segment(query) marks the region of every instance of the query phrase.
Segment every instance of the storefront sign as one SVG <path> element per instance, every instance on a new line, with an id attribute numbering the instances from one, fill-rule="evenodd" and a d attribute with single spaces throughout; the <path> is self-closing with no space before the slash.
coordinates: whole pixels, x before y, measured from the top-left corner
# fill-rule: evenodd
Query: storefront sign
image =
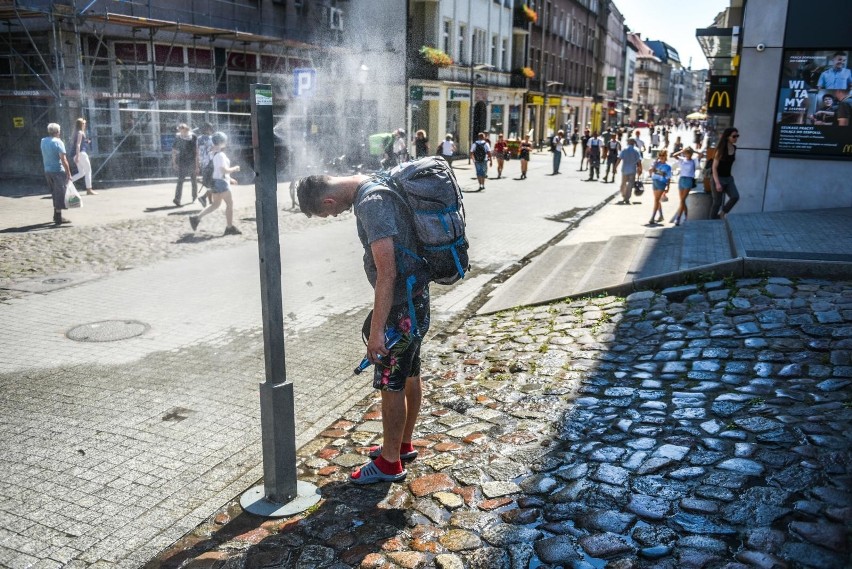
<path id="1" fill-rule="evenodd" d="M 542 95 L 537 95 L 527 94 L 527 104 L 532 105 L 544 105 L 544 99 Z"/>
<path id="2" fill-rule="evenodd" d="M 428 87 L 416 85 L 410 86 L 410 98 L 412 101 L 435 100 L 440 100 L 440 89 L 435 87 Z"/>
<path id="3" fill-rule="evenodd" d="M 470 89 L 448 89 L 448 101 L 470 101 Z"/>
<path id="4" fill-rule="evenodd" d="M 13 124 L 14 128 L 23 128 L 24 126 L 24 117 L 13 117 Z"/>
<path id="5" fill-rule="evenodd" d="M 710 82 L 710 87 L 708 95 L 707 113 L 714 115 L 729 115 L 733 113 L 733 101 L 736 91 L 736 85 L 737 77 L 733 76 L 712 76 Z"/>
<path id="6" fill-rule="evenodd" d="M 610 91 L 612 91 L 616 90 L 616 77 L 612 76 L 607 76 L 606 79 L 606 89 Z"/>
<path id="7" fill-rule="evenodd" d="M 848 55 L 852 47 L 840 50 L 785 50 L 782 61 L 781 83 L 778 92 L 772 151 L 785 154 L 831 157 L 849 157 L 852 153 L 852 99 L 849 94 L 852 83 L 852 74 L 848 67 Z"/>

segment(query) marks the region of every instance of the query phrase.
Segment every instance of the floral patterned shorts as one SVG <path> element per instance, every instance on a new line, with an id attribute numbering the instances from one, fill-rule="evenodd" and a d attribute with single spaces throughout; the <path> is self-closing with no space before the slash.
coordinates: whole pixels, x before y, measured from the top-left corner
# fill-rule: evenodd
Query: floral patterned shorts
<path id="1" fill-rule="evenodd" d="M 429 329 L 430 318 L 429 293 L 428 286 L 424 291 L 413 299 L 418 328 L 418 334 L 412 333 L 412 324 L 407 303 L 398 304 L 392 307 L 385 326 L 395 328 L 402 334 L 402 338 L 390 349 L 390 353 L 386 360 L 388 365 L 379 364 L 375 366 L 373 385 L 375 389 L 390 391 L 400 391 L 404 390 L 407 377 L 419 376 L 421 365 L 420 350 L 423 338 Z"/>

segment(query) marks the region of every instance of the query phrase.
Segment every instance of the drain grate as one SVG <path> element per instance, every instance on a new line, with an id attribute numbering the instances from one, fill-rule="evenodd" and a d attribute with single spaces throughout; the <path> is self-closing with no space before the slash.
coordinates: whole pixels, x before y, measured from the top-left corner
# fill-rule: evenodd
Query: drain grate
<path id="1" fill-rule="evenodd" d="M 106 342 L 117 341 L 132 338 L 141 335 L 149 329 L 149 325 L 139 321 L 131 320 L 107 320 L 77 326 L 68 331 L 65 335 L 71 340 L 83 342 Z"/>

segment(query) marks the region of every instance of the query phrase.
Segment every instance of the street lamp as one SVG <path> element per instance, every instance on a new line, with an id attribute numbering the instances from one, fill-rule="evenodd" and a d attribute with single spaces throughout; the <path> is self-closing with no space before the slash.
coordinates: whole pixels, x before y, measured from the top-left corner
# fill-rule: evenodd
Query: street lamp
<path id="1" fill-rule="evenodd" d="M 477 64 L 471 63 L 470 68 L 470 101 L 469 124 L 469 149 L 474 141 L 474 105 L 475 101 L 474 96 L 474 88 L 476 75 L 475 71 L 495 69 L 493 65 L 483 63 Z M 468 149 L 468 162 L 470 165 L 470 152 Z"/>
<path id="2" fill-rule="evenodd" d="M 539 150 L 541 150 L 545 135 L 548 111 L 548 87 L 563 86 L 563 82 L 553 81 L 546 81 L 544 86 L 543 95 L 542 122 L 541 133 L 539 139 Z"/>

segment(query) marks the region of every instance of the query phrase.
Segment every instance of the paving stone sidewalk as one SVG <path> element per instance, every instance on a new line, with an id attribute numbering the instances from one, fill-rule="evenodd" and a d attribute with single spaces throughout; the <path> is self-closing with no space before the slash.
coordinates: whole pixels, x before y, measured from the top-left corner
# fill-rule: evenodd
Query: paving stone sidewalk
<path id="1" fill-rule="evenodd" d="M 266 520 L 242 513 L 233 501 L 185 538 L 145 566 L 149 569 L 180 567 L 407 568 L 726 568 L 850 567 L 852 395 L 852 283 L 770 278 L 720 281 L 689 288 L 571 301 L 474 318 L 452 335 L 428 346 L 425 400 L 415 442 L 420 454 L 403 483 L 356 487 L 345 481 L 351 468 L 364 462 L 368 446 L 381 441 L 379 397 L 371 395 L 300 451 L 300 477 L 322 487 L 323 501 L 309 513 L 287 520 Z"/>

